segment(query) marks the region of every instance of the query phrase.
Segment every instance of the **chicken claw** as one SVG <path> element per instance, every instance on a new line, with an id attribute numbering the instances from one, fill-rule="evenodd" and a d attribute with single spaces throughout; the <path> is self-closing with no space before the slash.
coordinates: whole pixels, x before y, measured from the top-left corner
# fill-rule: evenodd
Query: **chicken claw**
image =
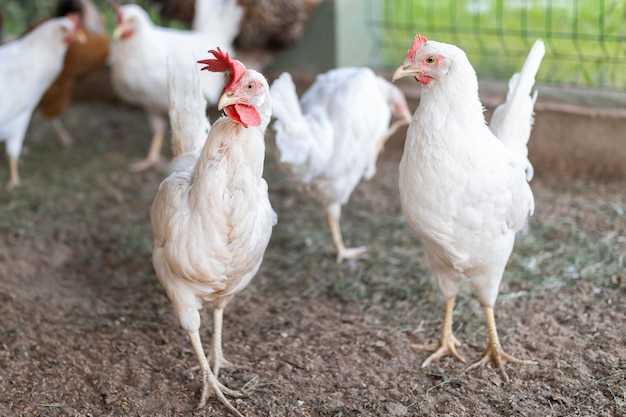
<path id="1" fill-rule="evenodd" d="M 225 406 L 234 414 L 240 417 L 244 417 L 228 400 L 224 394 L 238 398 L 244 396 L 243 392 L 232 390 L 221 384 L 211 370 L 203 350 L 199 334 L 198 332 L 191 332 L 189 336 L 203 375 L 203 387 L 200 401 L 197 407 L 199 409 L 204 407 L 211 393 L 215 395 L 220 401 Z"/>
<path id="2" fill-rule="evenodd" d="M 355 248 L 351 248 L 339 247 L 338 250 L 337 260 L 337 264 L 341 264 L 345 259 L 356 259 L 361 257 L 367 252 L 367 248 L 364 246 Z"/>
<path id="3" fill-rule="evenodd" d="M 465 364 L 467 361 L 464 356 L 458 353 L 456 349 L 462 343 L 453 335 L 451 333 L 447 339 L 442 338 L 439 342 L 423 345 L 413 344 L 409 346 L 413 349 L 420 351 L 433 351 L 434 353 L 429 356 L 422 364 L 421 367 L 424 368 L 430 365 L 432 361 L 445 356 L 452 356 Z"/>
<path id="4" fill-rule="evenodd" d="M 520 360 L 504 352 L 500 344 L 495 323 L 493 308 L 485 305 L 484 310 L 487 323 L 489 339 L 489 343 L 482 358 L 480 360 L 466 368 L 466 371 L 472 370 L 489 362 L 493 362 L 496 367 L 500 370 L 502 377 L 505 382 L 509 382 L 509 378 L 505 370 L 504 365 L 505 362 L 528 365 L 537 365 L 538 362 L 530 360 Z"/>
<path id="5" fill-rule="evenodd" d="M 464 363 L 468 362 L 462 355 L 457 352 L 456 347 L 460 346 L 461 342 L 452 334 L 452 323 L 455 300 L 456 299 L 452 298 L 446 301 L 444 321 L 441 338 L 440 338 L 439 342 L 425 345 L 411 345 L 410 348 L 421 351 L 435 351 L 421 364 L 422 368 L 426 367 L 433 361 L 445 356 L 452 356 Z"/>

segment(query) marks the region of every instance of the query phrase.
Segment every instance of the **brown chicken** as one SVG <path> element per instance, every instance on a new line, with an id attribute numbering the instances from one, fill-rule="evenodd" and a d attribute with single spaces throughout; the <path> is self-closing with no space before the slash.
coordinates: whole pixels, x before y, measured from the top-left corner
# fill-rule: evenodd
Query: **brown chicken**
<path id="1" fill-rule="evenodd" d="M 64 60 L 63 69 L 44 94 L 37 107 L 45 117 L 51 120 L 59 141 L 63 146 L 68 147 L 72 145 L 73 141 L 71 134 L 65 129 L 60 118 L 67 108 L 70 102 L 74 86 L 77 81 L 96 71 L 105 64 L 109 51 L 109 43 L 103 18 L 91 0 L 61 0 L 57 5 L 55 16 L 64 16 L 70 13 L 79 13 L 84 36 L 79 42 L 74 42 L 68 49 Z M 40 21 L 28 28 L 27 32 L 44 22 Z"/>

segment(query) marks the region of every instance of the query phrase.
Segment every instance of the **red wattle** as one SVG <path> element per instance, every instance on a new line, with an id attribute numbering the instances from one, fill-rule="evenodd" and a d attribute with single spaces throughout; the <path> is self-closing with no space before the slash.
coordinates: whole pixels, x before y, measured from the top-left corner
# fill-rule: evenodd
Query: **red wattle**
<path id="1" fill-rule="evenodd" d="M 226 114 L 229 118 L 235 122 L 240 124 L 247 128 L 249 126 L 257 126 L 261 124 L 260 116 L 257 111 L 255 107 L 242 104 L 237 104 L 233 105 L 225 106 L 224 110 Z"/>

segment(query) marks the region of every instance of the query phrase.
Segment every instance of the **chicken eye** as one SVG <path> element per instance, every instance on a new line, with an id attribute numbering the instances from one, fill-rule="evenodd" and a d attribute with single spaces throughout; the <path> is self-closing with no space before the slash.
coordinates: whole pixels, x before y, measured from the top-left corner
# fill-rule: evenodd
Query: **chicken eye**
<path id="1" fill-rule="evenodd" d="M 432 64 L 436 62 L 436 60 L 435 56 L 431 55 L 427 57 L 425 61 L 428 64 Z"/>
<path id="2" fill-rule="evenodd" d="M 254 89 L 254 83 L 251 82 L 247 84 L 246 87 L 247 90 L 250 91 Z"/>

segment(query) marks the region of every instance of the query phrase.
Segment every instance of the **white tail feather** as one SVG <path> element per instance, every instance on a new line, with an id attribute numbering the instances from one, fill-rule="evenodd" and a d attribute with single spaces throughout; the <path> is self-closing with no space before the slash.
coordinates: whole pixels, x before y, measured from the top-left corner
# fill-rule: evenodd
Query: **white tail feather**
<path id="1" fill-rule="evenodd" d="M 276 131 L 276 142 L 281 154 L 281 162 L 285 162 L 291 164 L 302 164 L 308 156 L 308 152 L 302 152 L 299 145 L 309 146 L 306 142 L 299 140 L 310 135 L 309 127 L 302 113 L 294 82 L 289 73 L 284 72 L 272 84 L 270 90 L 272 98 L 272 115 L 277 119 L 273 126 Z"/>
<path id="2" fill-rule="evenodd" d="M 168 72 L 169 116 L 172 129 L 172 150 L 175 157 L 170 168 L 171 172 L 187 169 L 190 161 L 194 163 L 198 153 L 205 143 L 210 128 L 210 124 L 206 116 L 206 110 L 207 102 L 203 96 L 199 78 L 199 70 L 196 65 L 195 58 L 190 58 L 189 62 L 173 62 L 168 59 Z"/>
<path id="3" fill-rule="evenodd" d="M 490 124 L 491 131 L 509 148 L 518 156 L 524 159 L 526 164 L 527 180 L 531 181 L 533 174 L 533 169 L 528 157 L 527 145 L 534 120 L 534 107 L 537 97 L 536 91 L 532 95 L 532 90 L 535 83 L 535 77 L 545 53 L 545 47 L 543 41 L 539 39 L 534 44 L 520 72 L 513 75 L 509 82 L 506 101 L 495 109 Z"/>
<path id="4" fill-rule="evenodd" d="M 277 119 L 273 126 L 276 133 L 275 139 L 277 147 L 280 153 L 280 162 L 285 170 L 292 180 L 303 182 L 308 182 L 322 171 L 332 155 L 333 149 L 332 128 L 324 114 L 318 113 L 320 109 L 309 112 L 305 118 L 303 114 L 293 81 L 289 73 L 283 73 L 273 82 L 270 91 L 272 96 L 273 116 Z M 310 120 L 315 124 L 312 128 Z"/>

